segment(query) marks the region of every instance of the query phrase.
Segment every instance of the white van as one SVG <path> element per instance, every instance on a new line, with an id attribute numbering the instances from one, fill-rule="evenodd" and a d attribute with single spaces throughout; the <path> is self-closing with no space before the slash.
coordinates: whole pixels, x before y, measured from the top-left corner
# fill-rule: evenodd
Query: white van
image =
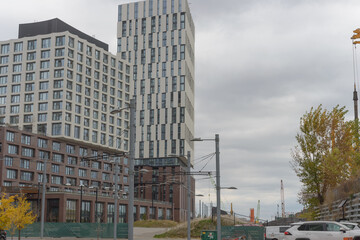
<path id="1" fill-rule="evenodd" d="M 265 240 L 283 240 L 285 238 L 284 233 L 287 229 L 291 227 L 292 226 L 283 225 L 285 226 L 266 226 L 265 229 Z"/>

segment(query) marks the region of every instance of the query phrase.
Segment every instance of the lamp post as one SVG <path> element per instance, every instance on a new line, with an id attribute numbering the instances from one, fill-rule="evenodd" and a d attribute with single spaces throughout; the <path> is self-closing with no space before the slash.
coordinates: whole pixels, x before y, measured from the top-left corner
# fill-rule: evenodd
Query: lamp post
<path id="1" fill-rule="evenodd" d="M 114 228 L 114 240 L 118 239 L 117 238 L 117 230 L 118 212 L 118 159 L 119 158 L 115 157 L 115 169 L 114 186 Z"/>
<path id="2" fill-rule="evenodd" d="M 134 209 L 133 210 L 134 202 L 134 175 L 135 141 L 135 132 L 136 130 L 135 119 L 136 103 L 134 98 L 130 99 L 130 103 L 128 107 L 126 108 L 113 110 L 111 113 L 112 114 L 118 113 L 125 109 L 129 109 L 130 111 L 130 127 L 129 150 L 129 192 L 128 213 L 128 238 L 129 240 L 133 240 L 133 233 L 134 213 L 133 215 Z M 115 240 L 116 232 L 116 228 L 114 225 L 114 238 Z M 117 198 L 117 191 L 116 193 L 116 200 Z M 117 204 L 117 199 L 116 202 Z M 117 215 L 116 213 L 115 216 Z"/>
<path id="3" fill-rule="evenodd" d="M 217 215 L 217 240 L 221 240 L 221 219 L 220 200 L 220 188 L 221 190 L 220 183 L 220 161 L 219 142 L 219 134 L 215 134 L 215 139 L 207 139 L 195 138 L 191 140 L 194 141 L 215 141 L 215 145 L 216 163 L 216 189 L 217 205 L 216 209 Z"/>
<path id="4" fill-rule="evenodd" d="M 47 160 L 45 157 L 44 162 L 43 180 L 42 193 L 41 211 L 41 225 L 40 238 L 42 239 L 44 235 L 44 229 L 45 205 L 45 200 L 46 184 L 47 164 Z"/>
<path id="5" fill-rule="evenodd" d="M 98 221 L 97 214 L 97 210 L 98 194 L 98 187 L 96 186 L 90 186 L 89 189 L 95 189 L 96 198 L 95 199 L 95 212 L 94 214 L 96 224 Z"/>
<path id="6" fill-rule="evenodd" d="M 80 224 L 82 221 L 82 202 L 83 188 L 84 186 L 81 182 L 80 187 Z"/>
<path id="7" fill-rule="evenodd" d="M 191 209 L 190 207 L 191 203 L 191 191 L 190 186 L 191 188 L 190 177 L 190 170 L 191 166 L 190 157 L 190 151 L 188 151 L 187 156 L 187 239 L 190 240 L 191 240 L 191 231 L 190 233 L 191 227 L 191 215 L 190 217 Z"/>

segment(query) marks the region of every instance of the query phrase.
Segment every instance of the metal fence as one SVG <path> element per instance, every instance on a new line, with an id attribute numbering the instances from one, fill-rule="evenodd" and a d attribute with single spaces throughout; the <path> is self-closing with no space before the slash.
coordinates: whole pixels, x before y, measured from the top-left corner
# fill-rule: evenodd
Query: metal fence
<path id="1" fill-rule="evenodd" d="M 264 238 L 265 228 L 261 226 L 222 226 L 221 231 L 222 229 L 222 238 L 223 240 L 228 239 L 237 239 L 256 240 L 264 240 Z"/>
<path id="2" fill-rule="evenodd" d="M 56 238 L 65 237 L 88 238 L 113 238 L 114 232 L 114 224 L 108 223 L 45 223 L 44 228 L 44 237 L 51 237 Z M 40 237 L 40 223 L 34 223 L 25 227 L 20 233 L 22 237 Z M 118 223 L 117 226 L 117 238 L 128 238 L 128 224 L 124 223 Z M 17 230 L 13 236 L 18 236 Z M 11 236 L 10 232 L 8 232 L 8 236 Z"/>

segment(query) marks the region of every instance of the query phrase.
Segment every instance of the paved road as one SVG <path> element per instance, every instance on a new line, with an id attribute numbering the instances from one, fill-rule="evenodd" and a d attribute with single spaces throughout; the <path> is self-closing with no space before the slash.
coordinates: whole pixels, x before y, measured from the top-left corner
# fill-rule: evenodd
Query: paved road
<path id="1" fill-rule="evenodd" d="M 137 227 L 135 228 L 134 229 L 134 240 L 185 240 L 183 239 L 165 238 L 159 239 L 153 238 L 154 235 L 165 232 L 169 229 L 165 228 L 141 228 Z M 62 238 L 43 238 L 43 240 L 97 240 L 97 238 L 73 238 L 66 237 Z M 27 240 L 38 240 L 41 238 L 27 238 L 23 237 L 20 239 Z M 101 240 L 111 240 L 108 238 L 101 238 Z M 11 236 L 8 236 L 7 240 L 11 240 Z M 17 240 L 17 236 L 12 239 Z M 120 239 L 118 240 L 122 240 L 124 239 Z"/>

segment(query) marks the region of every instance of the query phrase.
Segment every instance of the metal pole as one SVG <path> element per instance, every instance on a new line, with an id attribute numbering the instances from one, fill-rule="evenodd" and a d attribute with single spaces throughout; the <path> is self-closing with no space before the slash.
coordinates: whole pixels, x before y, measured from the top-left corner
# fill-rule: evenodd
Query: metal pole
<path id="1" fill-rule="evenodd" d="M 190 151 L 188 151 L 187 156 L 187 240 L 191 240 L 191 231 L 190 233 L 191 227 L 191 212 L 190 208 L 191 202 L 191 195 L 190 186 L 191 188 L 190 179 L 190 172 L 191 168 L 190 155 Z"/>
<path id="2" fill-rule="evenodd" d="M 220 165 L 219 141 L 219 134 L 215 134 L 216 155 L 216 187 L 217 205 L 217 209 L 216 207 L 217 213 L 217 240 L 221 240 L 221 222 L 220 197 Z"/>
<path id="3" fill-rule="evenodd" d="M 114 240 L 118 239 L 117 238 L 117 229 L 118 211 L 118 157 L 115 157 L 115 176 L 114 183 L 115 181 L 114 188 L 115 188 L 114 191 Z"/>
<path id="4" fill-rule="evenodd" d="M 154 206 L 154 196 L 153 185 L 151 185 L 152 187 L 152 201 L 151 214 L 152 215 L 151 218 L 152 219 L 154 218 L 152 217 L 154 213 L 154 217 L 155 219 Z"/>
<path id="5" fill-rule="evenodd" d="M 98 188 L 96 188 L 96 192 L 95 207 L 95 215 L 94 213 L 95 217 L 95 222 L 97 223 L 98 222 L 97 215 L 97 209 L 98 195 Z"/>
<path id="6" fill-rule="evenodd" d="M 44 235 L 44 220 L 45 214 L 45 200 L 46 184 L 47 166 L 47 160 L 45 157 L 44 162 L 43 180 L 42 194 L 41 211 L 41 227 L 40 238 L 42 239 Z"/>
<path id="7" fill-rule="evenodd" d="M 40 213 L 40 182 L 38 182 L 38 192 L 37 207 L 37 215 L 38 213 L 37 221 L 39 221 Z"/>
<path id="8" fill-rule="evenodd" d="M 201 200 L 199 200 L 199 214 L 197 214 L 201 217 L 199 218 L 202 218 L 202 214 L 201 216 L 202 212 L 201 209 L 202 211 L 201 206 Z"/>
<path id="9" fill-rule="evenodd" d="M 83 188 L 83 184 L 80 185 L 81 190 L 80 197 L 80 224 L 82 221 L 82 200 Z"/>
<path id="10" fill-rule="evenodd" d="M 133 240 L 133 234 L 134 214 L 134 208 L 133 210 L 134 204 L 134 172 L 135 150 L 135 134 L 136 128 L 135 121 L 135 117 L 136 105 L 134 97 L 133 99 L 130 99 L 130 136 L 129 143 L 130 141 L 129 148 L 129 192 L 128 223 L 128 238 L 129 240 Z"/>
<path id="11" fill-rule="evenodd" d="M 173 190 L 172 194 L 172 198 L 171 200 L 172 206 L 172 219 L 174 222 L 174 193 L 173 192 L 174 192 L 173 188 L 173 184 L 171 184 L 172 188 L 172 192 Z"/>

